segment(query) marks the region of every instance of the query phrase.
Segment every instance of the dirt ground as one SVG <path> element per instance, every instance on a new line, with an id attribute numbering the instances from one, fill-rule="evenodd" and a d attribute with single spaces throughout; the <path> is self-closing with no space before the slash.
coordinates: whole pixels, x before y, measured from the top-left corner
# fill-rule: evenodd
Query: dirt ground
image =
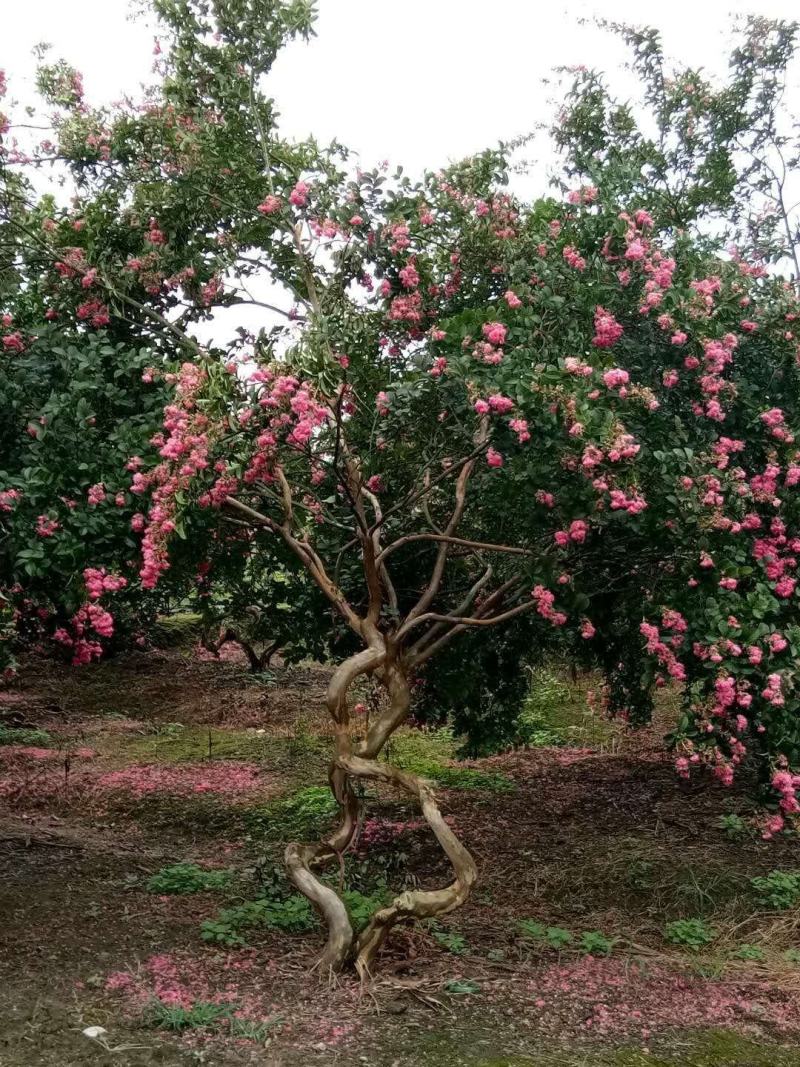
<path id="1" fill-rule="evenodd" d="M 643 1064 L 706 1067 L 800 1067 L 800 905 L 764 898 L 751 879 L 799 868 L 795 837 L 766 842 L 746 829 L 752 802 L 745 792 L 677 780 L 661 743 L 669 707 L 649 731 L 632 735 L 591 723 L 583 711 L 585 686 L 560 683 L 560 743 L 467 763 L 456 761 L 454 741 L 446 732 L 407 728 L 392 745 L 391 758 L 435 779 L 445 814 L 479 861 L 481 882 L 468 906 L 439 924 L 396 930 L 369 989 L 347 975 L 327 984 L 312 970 L 322 931 L 300 907 L 278 869 L 284 840 L 324 829 L 332 815 L 324 786 L 329 729 L 320 711 L 328 670 L 317 666 L 277 669 L 273 678 L 251 678 L 237 658 L 215 662 L 187 646 L 122 657 L 77 671 L 48 662 L 30 661 L 13 687 L 0 693 L 0 1067 L 43 1065 L 258 1064 L 270 1067 L 367 1063 L 376 1067 L 636 1067 Z M 448 878 L 448 867 L 413 809 L 386 790 L 368 792 L 360 845 L 343 871 L 353 913 L 409 885 L 437 885 Z M 219 875 L 219 884 L 169 886 L 163 872 L 185 864 Z M 698 920 L 674 933 L 675 920 Z"/>

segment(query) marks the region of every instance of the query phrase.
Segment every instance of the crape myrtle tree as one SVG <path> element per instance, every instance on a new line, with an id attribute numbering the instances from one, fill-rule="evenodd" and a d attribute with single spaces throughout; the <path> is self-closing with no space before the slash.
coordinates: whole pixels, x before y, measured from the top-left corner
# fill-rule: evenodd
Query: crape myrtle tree
<path id="1" fill-rule="evenodd" d="M 129 581 L 136 552 L 136 528 L 142 521 L 130 474 L 157 454 L 150 440 L 161 424 L 168 360 L 203 355 L 190 328 L 231 305 L 258 302 L 249 291 L 249 277 L 267 269 L 278 278 L 294 269 L 291 237 L 278 235 L 263 214 L 250 210 L 262 191 L 265 165 L 261 135 L 271 154 L 271 178 L 277 190 L 291 189 L 304 167 L 330 168 L 341 150 L 320 153 L 313 144 L 286 145 L 277 138 L 272 105 L 255 87 L 285 40 L 310 32 L 310 4 L 253 2 L 209 5 L 162 0 L 151 5 L 163 32 L 155 47 L 155 83 L 143 100 L 96 108 L 86 99 L 81 73 L 41 52 L 37 81 L 45 109 L 32 115 L 17 103 L 6 77 L 0 72 L 0 468 L 0 670 L 12 670 L 12 648 L 23 638 L 55 638 L 76 663 L 98 656 L 121 629 L 139 630 L 167 596 L 197 590 L 209 604 L 209 560 L 226 554 L 212 530 L 193 528 L 193 539 L 155 599 Z M 232 350 L 243 343 L 244 330 L 233 333 Z M 222 280 L 236 263 L 236 285 Z"/>
<path id="2" fill-rule="evenodd" d="M 320 216 L 313 180 L 300 182 L 285 200 L 265 188 L 275 225 L 294 234 L 303 321 L 291 326 L 282 345 L 262 346 L 245 368 L 185 362 L 165 421 L 160 465 L 140 475 L 152 497 L 142 543 L 142 582 L 153 586 L 168 568 L 172 526 L 187 509 L 209 510 L 268 545 L 276 538 L 291 550 L 351 633 L 352 651 L 333 672 L 326 702 L 336 730 L 329 780 L 342 812 L 341 824 L 326 841 L 287 846 L 290 876 L 328 920 L 325 969 L 350 961 L 367 974 L 390 928 L 399 920 L 436 916 L 462 904 L 476 878 L 475 862 L 441 815 L 431 783 L 380 759 L 386 741 L 410 713 L 415 683 L 460 636 L 531 621 L 531 640 L 553 628 L 587 644 L 610 674 L 608 701 L 624 709 L 644 709 L 652 684 L 682 683 L 683 716 L 676 731 L 678 771 L 705 763 L 726 783 L 750 753 L 777 789 L 783 813 L 796 812 L 797 711 L 794 660 L 800 637 L 796 608 L 798 454 L 792 431 L 797 417 L 797 303 L 793 290 L 747 262 L 710 257 L 688 236 L 658 231 L 646 209 L 602 200 L 596 186 L 576 187 L 565 200 L 519 204 L 504 191 L 504 160 L 490 153 L 413 186 L 401 179 L 387 192 L 375 174 L 360 174 Z M 455 871 L 450 886 L 402 893 L 355 937 L 343 902 L 319 871 L 353 845 L 358 825 L 357 786 L 364 781 L 386 782 L 415 799 Z M 368 675 L 385 690 L 385 704 L 367 728 L 352 718 L 352 686 Z M 784 823 L 777 813 L 764 827 L 771 834 Z"/>
<path id="3" fill-rule="evenodd" d="M 149 441 L 165 402 L 166 388 L 164 382 L 147 385 L 140 379 L 151 358 L 147 350 L 133 350 L 100 334 L 86 335 L 58 330 L 45 323 L 39 335 L 27 339 L 25 350 L 0 357 L 0 597 L 9 607 L 9 632 L 0 645 L 9 655 L 16 640 L 57 642 L 75 663 L 86 663 L 124 633 L 134 636 L 154 613 L 163 595 L 144 594 L 135 581 L 137 538 L 130 524 L 137 507 L 125 467 L 134 455 L 156 455 Z M 114 619 L 97 601 L 114 598 Z"/>
<path id="4" fill-rule="evenodd" d="M 53 205 L 50 197 L 38 199 L 26 175 L 10 164 L 10 153 L 0 149 L 0 465 L 0 674 L 13 671 L 12 649 L 22 639 L 56 638 L 77 663 L 101 653 L 101 641 L 113 637 L 113 618 L 93 601 L 126 588 L 131 596 L 125 609 L 117 596 L 117 623 L 136 625 L 157 602 L 130 583 L 136 541 L 130 525 L 133 497 L 126 490 L 124 465 L 131 455 L 153 449 L 148 443 L 165 401 L 164 383 L 153 383 L 145 372 L 151 357 L 150 352 L 73 321 L 54 326 L 55 312 L 48 308 L 36 283 L 43 269 L 52 269 L 57 256 L 43 259 L 40 230 Z M 117 573 L 124 559 L 128 559 L 128 576 Z"/>
<path id="5" fill-rule="evenodd" d="M 84 182 L 76 210 L 41 226 L 54 267 L 43 264 L 34 282 L 59 316 L 79 318 L 78 289 L 94 291 L 87 326 L 152 346 L 152 378 L 175 389 L 159 434 L 150 439 L 159 461 L 132 462 L 127 489 L 142 502 L 133 520 L 141 536 L 140 586 L 155 590 L 192 551 L 212 559 L 215 540 L 238 537 L 249 547 L 242 559 L 293 559 L 319 593 L 318 630 L 342 653 L 326 694 L 335 734 L 329 781 L 342 811 L 339 826 L 325 841 L 287 846 L 289 874 L 328 922 L 324 970 L 351 963 L 367 975 L 388 932 L 398 921 L 439 915 L 463 904 L 477 875 L 475 862 L 441 814 L 432 784 L 381 759 L 386 742 L 411 712 L 414 690 L 434 684 L 437 658 L 495 649 L 498 669 L 512 670 L 521 646 L 493 644 L 498 634 L 524 634 L 527 647 L 546 649 L 554 636 L 606 668 L 608 708 L 643 718 L 654 685 L 679 682 L 683 713 L 674 737 L 678 771 L 705 764 L 726 784 L 750 757 L 780 804 L 763 824 L 768 835 L 798 810 L 797 593 L 797 303 L 793 289 L 740 256 L 713 256 L 706 241 L 647 207 L 641 186 L 576 181 L 564 198 L 521 204 L 507 193 L 505 159 L 492 152 L 414 184 L 371 171 L 347 180 L 336 153 L 281 143 L 259 81 L 282 39 L 310 27 L 304 4 L 159 2 L 153 6 L 166 21 L 163 80 L 146 107 L 99 117 L 69 100 L 57 148 Z M 371 780 L 413 797 L 454 869 L 450 886 L 402 893 L 355 937 L 343 900 L 325 874 L 358 839 L 360 785 Z M 266 275 L 286 289 L 292 306 L 285 324 L 207 351 L 191 338 L 191 325 L 218 309 L 248 299 L 244 287 Z M 367 725 L 353 714 L 354 687 L 368 677 L 384 690 L 384 704 Z"/>

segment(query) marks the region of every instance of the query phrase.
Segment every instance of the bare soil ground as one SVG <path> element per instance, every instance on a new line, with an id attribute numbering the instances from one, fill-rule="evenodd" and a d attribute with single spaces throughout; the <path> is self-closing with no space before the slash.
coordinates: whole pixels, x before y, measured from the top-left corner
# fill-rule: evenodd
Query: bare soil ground
<path id="1" fill-rule="evenodd" d="M 40 661 L 29 662 L 15 686 L 0 694 L 0 1067 L 43 1065 L 258 1064 L 277 1067 L 346 1064 L 415 1067 L 636 1067 L 643 1064 L 706 1067 L 800 1067 L 800 907 L 771 910 L 759 899 L 751 878 L 799 868 L 796 838 L 769 841 L 717 826 L 720 816 L 749 812 L 749 797 L 706 782 L 679 783 L 660 743 L 669 709 L 650 730 L 632 736 L 591 724 L 583 714 L 583 687 L 578 683 L 560 714 L 570 719 L 566 745 L 521 751 L 470 763 L 458 762 L 447 733 L 406 728 L 391 753 L 438 780 L 443 808 L 481 865 L 481 885 L 466 908 L 436 926 L 397 929 L 369 990 L 347 975 L 323 984 L 312 969 L 322 930 L 291 915 L 291 893 L 276 870 L 285 836 L 316 832 L 332 814 L 323 787 L 329 729 L 320 708 L 328 671 L 318 666 L 277 670 L 273 682 L 250 678 L 241 662 L 203 659 L 191 648 L 125 656 L 79 671 Z M 408 884 L 437 885 L 449 870 L 412 809 L 383 789 L 368 793 L 362 844 L 344 869 L 354 909 Z M 148 885 L 155 873 L 185 863 L 228 874 L 224 886 L 176 894 Z M 664 939 L 667 922 L 699 918 L 712 940 L 693 949 Z M 222 940 L 203 940 L 200 924 L 222 922 Z M 266 916 L 251 904 L 267 900 L 278 908 Z"/>

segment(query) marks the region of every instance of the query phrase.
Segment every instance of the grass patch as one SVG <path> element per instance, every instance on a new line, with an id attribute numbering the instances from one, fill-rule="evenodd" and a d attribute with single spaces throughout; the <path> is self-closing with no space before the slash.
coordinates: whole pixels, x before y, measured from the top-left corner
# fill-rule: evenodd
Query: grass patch
<path id="1" fill-rule="evenodd" d="M 22 728 L 16 728 L 0 725 L 0 746 L 11 745 L 18 745 L 44 747 L 51 747 L 54 743 L 52 736 L 45 730 Z"/>
<path id="2" fill-rule="evenodd" d="M 247 1040 L 263 1045 L 274 1028 L 282 1022 L 282 1017 L 260 1021 L 236 1018 L 236 1006 L 231 1004 L 197 1001 L 190 1009 L 165 1004 L 157 999 L 144 1013 L 143 1024 L 148 1027 L 180 1033 L 190 1030 L 200 1030 L 227 1031 L 231 1037 Z"/>
<path id="3" fill-rule="evenodd" d="M 328 786 L 311 786 L 250 810 L 247 817 L 248 826 L 254 834 L 273 840 L 313 839 L 322 835 L 332 822 L 338 810 L 338 806 Z"/>
<path id="4" fill-rule="evenodd" d="M 242 759 L 258 762 L 277 763 L 289 744 L 288 739 L 278 739 L 248 731 L 241 731 L 183 725 L 179 723 L 166 723 L 157 727 L 153 733 L 145 737 L 136 737 L 125 742 L 122 751 L 125 762 L 136 762 L 149 763 L 155 762 L 174 763 L 221 759 Z"/>
<path id="5" fill-rule="evenodd" d="M 468 767 L 450 765 L 450 761 L 455 761 L 458 745 L 449 727 L 434 730 L 408 730 L 398 732 L 386 746 L 385 755 L 386 761 L 402 769 L 429 779 L 448 789 L 463 790 L 482 790 L 494 792 L 508 792 L 515 788 L 514 781 L 504 774 Z"/>
<path id="6" fill-rule="evenodd" d="M 487 1055 L 477 1050 L 482 1045 L 489 1044 L 493 1036 L 487 1031 L 479 1030 L 472 1033 L 462 1034 L 456 1043 L 451 1035 L 441 1032 L 421 1035 L 415 1046 L 419 1067 L 800 1067 L 800 1050 L 748 1039 L 725 1029 L 675 1035 L 666 1041 L 652 1041 L 647 1052 L 640 1047 L 603 1048 L 541 1052 L 528 1056 L 517 1053 Z"/>
<path id="7" fill-rule="evenodd" d="M 219 1028 L 221 1023 L 230 1019 L 234 1008 L 230 1005 L 198 1001 L 189 1009 L 165 1004 L 158 999 L 146 1012 L 144 1021 L 146 1025 L 156 1029 L 162 1029 L 178 1032 L 193 1029 Z"/>
<path id="8" fill-rule="evenodd" d="M 602 747 L 613 739 L 616 731 L 611 723 L 599 716 L 588 707 L 585 688 L 565 679 L 563 671 L 540 666 L 532 671 L 528 696 L 516 723 L 517 740 L 520 745 L 527 747 L 569 746 L 584 747 Z"/>
<path id="9" fill-rule="evenodd" d="M 184 648 L 192 645 L 201 638 L 203 631 L 203 619 L 200 614 L 191 612 L 178 612 L 173 614 L 159 616 L 154 625 L 150 628 L 149 635 L 154 645 L 160 648 Z"/>

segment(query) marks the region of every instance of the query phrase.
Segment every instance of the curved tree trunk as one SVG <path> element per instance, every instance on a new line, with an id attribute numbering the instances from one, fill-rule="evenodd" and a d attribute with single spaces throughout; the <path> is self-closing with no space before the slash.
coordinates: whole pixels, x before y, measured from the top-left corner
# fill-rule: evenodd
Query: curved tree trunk
<path id="1" fill-rule="evenodd" d="M 353 961 L 361 978 L 370 976 L 375 957 L 394 924 L 405 919 L 433 917 L 451 911 L 465 902 L 478 874 L 473 858 L 446 823 L 438 807 L 431 783 L 419 776 L 376 760 L 389 737 L 406 718 L 410 708 L 410 692 L 402 665 L 389 661 L 386 646 L 376 643 L 341 664 L 334 673 L 327 691 L 326 703 L 336 726 L 336 753 L 329 776 L 331 788 L 341 808 L 341 824 L 330 838 L 315 845 L 291 844 L 286 849 L 286 863 L 293 883 L 320 911 L 328 926 L 328 942 L 319 963 L 323 973 L 331 973 Z M 390 905 L 376 911 L 366 928 L 356 938 L 341 896 L 313 873 L 312 869 L 337 860 L 352 843 L 358 822 L 358 803 L 352 784 L 357 779 L 380 781 L 398 787 L 419 802 L 421 812 L 454 868 L 455 880 L 443 889 L 407 891 L 397 896 Z M 390 697 L 389 706 L 371 725 L 364 740 L 354 746 L 349 731 L 348 690 L 357 677 L 377 671 Z"/>

